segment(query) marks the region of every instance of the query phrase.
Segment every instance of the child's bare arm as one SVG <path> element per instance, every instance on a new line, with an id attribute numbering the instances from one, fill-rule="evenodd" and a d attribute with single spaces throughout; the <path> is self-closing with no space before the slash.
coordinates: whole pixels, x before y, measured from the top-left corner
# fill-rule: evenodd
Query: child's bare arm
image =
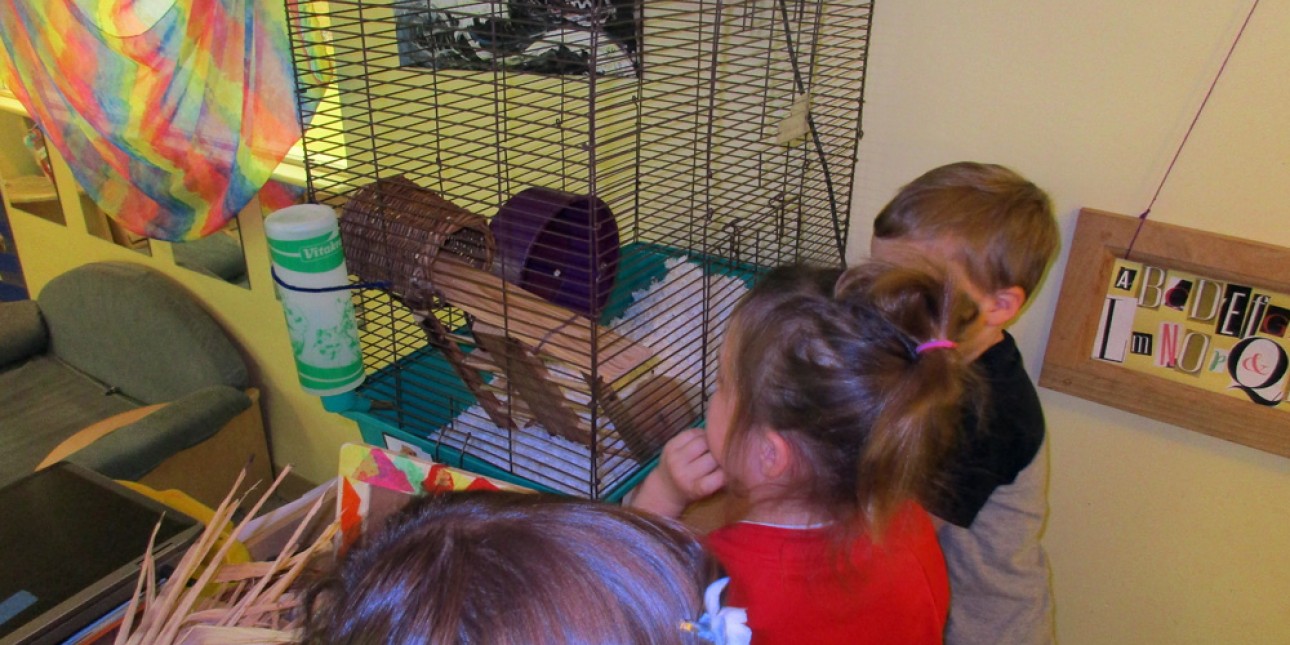
<path id="1" fill-rule="evenodd" d="M 664 448 L 658 465 L 624 501 L 626 505 L 676 519 L 690 503 L 714 493 L 724 485 L 724 473 L 709 450 L 703 430 L 697 428 L 683 431 L 668 441 Z"/>

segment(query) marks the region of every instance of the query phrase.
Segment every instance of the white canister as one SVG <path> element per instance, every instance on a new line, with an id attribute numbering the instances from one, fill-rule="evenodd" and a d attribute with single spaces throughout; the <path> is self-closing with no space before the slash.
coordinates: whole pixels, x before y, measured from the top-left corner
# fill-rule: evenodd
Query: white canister
<path id="1" fill-rule="evenodd" d="M 336 213 L 328 205 L 302 204 L 277 210 L 265 218 L 265 230 L 274 270 L 278 279 L 276 287 L 285 315 L 301 385 L 305 391 L 318 396 L 331 396 L 351 391 L 363 382 L 365 376 L 355 317 Z"/>

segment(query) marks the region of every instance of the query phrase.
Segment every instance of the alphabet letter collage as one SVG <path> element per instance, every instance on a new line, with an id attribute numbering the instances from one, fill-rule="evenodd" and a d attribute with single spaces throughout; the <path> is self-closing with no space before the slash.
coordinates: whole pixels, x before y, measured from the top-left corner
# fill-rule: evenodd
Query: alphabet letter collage
<path id="1" fill-rule="evenodd" d="M 1240 284 L 1230 283 L 1120 259 L 1113 268 L 1091 357 L 1120 364 L 1126 368 L 1242 398 L 1259 405 L 1290 410 L 1290 405 L 1281 405 L 1286 395 L 1289 361 L 1286 335 L 1290 320 L 1290 297 Z"/>

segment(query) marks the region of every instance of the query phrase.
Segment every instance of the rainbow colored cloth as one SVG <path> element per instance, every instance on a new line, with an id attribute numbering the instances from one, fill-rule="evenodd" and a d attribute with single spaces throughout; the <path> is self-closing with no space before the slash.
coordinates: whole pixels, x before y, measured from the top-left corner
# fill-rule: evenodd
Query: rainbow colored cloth
<path id="1" fill-rule="evenodd" d="M 106 212 L 133 233 L 170 241 L 197 239 L 220 229 L 257 195 L 300 134 L 284 2 L 279 0 L 0 0 L 0 75 L 69 164 L 82 189 Z"/>

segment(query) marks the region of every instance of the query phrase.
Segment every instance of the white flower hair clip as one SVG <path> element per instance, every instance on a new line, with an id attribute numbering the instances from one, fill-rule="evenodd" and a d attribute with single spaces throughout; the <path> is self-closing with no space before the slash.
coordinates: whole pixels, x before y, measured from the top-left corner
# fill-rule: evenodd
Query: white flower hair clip
<path id="1" fill-rule="evenodd" d="M 734 607 L 722 607 L 721 596 L 729 582 L 729 578 L 725 577 L 714 582 L 707 587 L 704 594 L 705 613 L 696 621 L 683 621 L 680 626 L 682 630 L 693 634 L 716 645 L 750 645 L 752 633 L 747 624 L 747 609 Z"/>

